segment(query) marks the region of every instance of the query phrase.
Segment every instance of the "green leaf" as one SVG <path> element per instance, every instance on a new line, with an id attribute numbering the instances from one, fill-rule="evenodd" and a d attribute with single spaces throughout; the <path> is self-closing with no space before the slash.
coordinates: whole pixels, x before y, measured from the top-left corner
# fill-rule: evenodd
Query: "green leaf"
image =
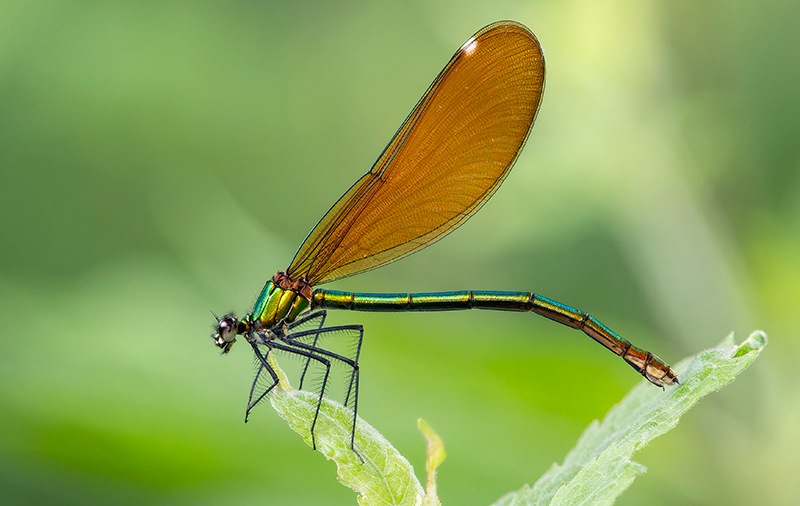
<path id="1" fill-rule="evenodd" d="M 734 345 L 731 335 L 720 345 L 681 362 L 675 367 L 682 384 L 659 392 L 646 380 L 638 385 L 600 422 L 592 422 L 561 465 L 555 465 L 532 486 L 526 486 L 499 499 L 495 506 L 509 506 L 551 504 L 611 504 L 647 468 L 631 459 L 634 453 L 654 439 L 675 427 L 681 416 L 705 396 L 727 385 L 756 359 L 767 344 L 767 335 L 756 331 L 740 345 Z M 426 470 L 428 475 L 427 492 L 423 490 L 407 460 L 371 426 L 358 418 L 355 445 L 364 462 L 349 447 L 352 411 L 337 403 L 324 399 L 315 430 L 317 450 L 337 464 L 339 481 L 358 493 L 359 505 L 412 505 L 437 506 L 441 504 L 436 494 L 436 471 L 446 456 L 442 441 L 423 420 L 417 424 L 428 442 Z M 318 396 L 308 392 L 293 390 L 271 355 L 269 359 L 281 379 L 280 385 L 270 396 L 270 402 L 281 417 L 311 446 L 310 428 Z"/>
<path id="2" fill-rule="evenodd" d="M 758 330 L 740 345 L 734 345 L 731 335 L 718 346 L 702 352 L 693 358 L 685 360 L 676 366 L 682 385 L 669 388 L 661 394 L 645 381 L 638 385 L 615 407 L 610 411 L 602 422 L 592 422 L 561 465 L 555 465 L 532 486 L 526 486 L 499 499 L 495 506 L 590 504 L 595 505 L 612 504 L 621 493 L 628 488 L 635 478 L 647 470 L 644 466 L 631 460 L 634 453 L 654 439 L 675 427 L 681 416 L 705 396 L 727 385 L 756 359 L 767 344 L 767 336 Z"/>
<path id="3" fill-rule="evenodd" d="M 423 488 L 415 476 L 411 464 L 374 428 L 359 418 L 356 425 L 355 446 L 363 461 L 350 449 L 350 433 L 352 418 L 352 411 L 337 403 L 324 398 L 315 429 L 316 448 L 319 452 L 336 463 L 339 481 L 359 494 L 358 503 L 364 505 L 417 505 L 422 503 L 424 496 Z M 280 377 L 280 384 L 270 395 L 270 402 L 279 415 L 311 446 L 310 429 L 318 399 L 313 393 L 292 389 L 283 373 L 270 354 L 269 361 Z"/>

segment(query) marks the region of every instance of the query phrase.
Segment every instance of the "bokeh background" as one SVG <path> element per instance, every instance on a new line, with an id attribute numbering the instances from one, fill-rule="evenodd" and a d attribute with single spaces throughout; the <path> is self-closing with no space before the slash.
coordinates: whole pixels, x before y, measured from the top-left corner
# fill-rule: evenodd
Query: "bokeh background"
<path id="1" fill-rule="evenodd" d="M 798 313 L 800 302 L 800 79 L 797 1 L 449 1 L 437 2 L 1 2 L 0 6 L 0 324 L 0 497 L 4 504 L 354 504 L 354 494 L 336 482 L 334 465 L 309 449 L 266 405 L 242 424 L 253 367 L 250 350 L 240 345 L 222 359 L 210 342 L 211 310 L 247 312 L 266 278 L 285 267 L 305 235 L 340 194 L 370 165 L 442 66 L 473 32 L 497 19 L 517 19 L 540 37 L 547 59 L 547 90 L 534 132 L 508 181 L 478 215 L 445 240 L 400 263 L 334 284 L 332 288 L 390 292 L 465 289 L 533 290 L 591 312 L 631 340 L 673 362 L 719 342 L 730 331 L 740 340 L 757 327 L 772 337 L 764 356 L 728 389 L 704 401 L 673 431 L 638 454 L 650 473 L 636 481 L 619 504 L 797 504 L 800 500 L 800 395 Z M 444 504 L 485 504 L 537 477 L 566 454 L 586 425 L 603 414 L 642 378 L 585 336 L 533 315 L 471 312 L 452 314 L 334 314 L 333 323 L 364 323 L 361 412 L 423 472 L 425 447 L 415 422 L 422 416 L 441 434 L 450 453 L 438 480 Z"/>

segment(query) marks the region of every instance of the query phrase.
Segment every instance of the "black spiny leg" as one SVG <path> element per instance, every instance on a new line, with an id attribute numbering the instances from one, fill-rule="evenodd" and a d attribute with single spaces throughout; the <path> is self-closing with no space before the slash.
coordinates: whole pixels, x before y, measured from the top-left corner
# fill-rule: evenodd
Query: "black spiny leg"
<path id="1" fill-rule="evenodd" d="M 323 329 L 327 312 L 323 310 L 321 311 L 317 311 L 296 320 L 287 326 L 287 335 L 291 335 L 292 333 L 297 331 L 305 325 L 310 324 L 318 331 Z M 299 381 L 298 389 L 302 390 L 304 385 L 305 378 L 311 361 L 311 359 L 306 359 L 302 369 Z M 313 341 L 311 344 L 312 347 L 316 347 L 319 336 L 319 332 L 317 332 Z M 313 320 L 319 320 L 318 323 Z"/>
<path id="2" fill-rule="evenodd" d="M 245 423 L 247 423 L 250 411 L 278 384 L 279 378 L 276 373 L 270 365 L 255 343 L 250 343 L 258 360 L 258 368 L 255 377 L 251 386 L 245 418 Z M 254 401 L 253 398 L 255 392 L 260 378 L 264 370 L 268 372 L 273 382 L 262 392 L 258 396 Z"/>
<path id="3" fill-rule="evenodd" d="M 315 431 L 315 426 L 317 421 L 330 372 L 331 361 L 324 357 L 316 355 L 309 351 L 282 343 L 282 342 L 272 341 L 271 346 L 272 348 L 294 354 L 303 356 L 311 360 L 314 360 L 322 364 L 325 368 L 325 373 L 320 390 L 314 415 L 310 430 L 312 438 L 312 448 L 316 450 Z"/>
<path id="4" fill-rule="evenodd" d="M 363 327 L 359 325 L 346 325 L 342 326 L 330 327 L 293 333 L 282 338 L 284 342 L 316 356 L 323 356 L 348 366 L 351 370 L 345 398 L 345 407 L 352 407 L 353 413 L 353 419 L 351 425 L 351 449 L 363 461 L 354 446 L 355 425 L 357 418 L 359 379 L 359 368 L 358 361 L 363 340 Z M 343 336 L 347 337 L 349 333 L 350 338 L 355 337 L 354 350 L 350 350 L 353 358 L 325 349 L 319 346 L 320 339 Z M 325 382 L 327 380 L 327 372 Z"/>
<path id="5" fill-rule="evenodd" d="M 264 398 L 279 383 L 279 378 L 268 362 L 266 354 L 262 352 L 261 346 L 280 352 L 302 357 L 304 362 L 300 379 L 300 389 L 304 384 L 312 361 L 319 363 L 325 368 L 318 394 L 317 403 L 313 420 L 311 425 L 312 447 L 316 449 L 315 429 L 324 396 L 328 387 L 332 363 L 344 364 L 350 369 L 349 378 L 343 404 L 353 410 L 350 444 L 352 451 L 363 461 L 354 444 L 357 415 L 359 386 L 359 367 L 358 363 L 363 337 L 363 327 L 359 325 L 349 325 L 330 327 L 324 327 L 326 311 L 317 311 L 301 318 L 287 326 L 284 334 L 275 336 L 271 339 L 251 342 L 258 362 L 258 369 L 251 389 L 247 413 Z M 341 354 L 322 347 L 321 342 L 326 341 L 331 342 L 335 338 L 349 339 L 352 347 Z M 268 372 L 272 380 L 271 384 L 255 398 L 260 378 L 264 371 Z M 308 330 L 300 330 L 305 326 Z"/>

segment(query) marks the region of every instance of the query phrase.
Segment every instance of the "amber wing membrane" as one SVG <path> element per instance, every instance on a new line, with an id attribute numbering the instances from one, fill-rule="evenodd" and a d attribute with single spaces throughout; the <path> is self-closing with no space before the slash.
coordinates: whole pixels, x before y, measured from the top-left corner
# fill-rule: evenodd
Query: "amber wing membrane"
<path id="1" fill-rule="evenodd" d="M 384 150 L 370 171 L 360 178 L 334 205 L 310 233 L 296 254 L 287 272 L 294 279 L 305 277 L 312 286 L 375 268 L 399 259 L 433 243 L 463 223 L 487 201 L 506 177 L 524 144 L 536 116 L 544 85 L 544 60 L 538 41 L 525 26 L 512 22 L 499 22 L 483 28 L 461 47 L 431 85 Z"/>

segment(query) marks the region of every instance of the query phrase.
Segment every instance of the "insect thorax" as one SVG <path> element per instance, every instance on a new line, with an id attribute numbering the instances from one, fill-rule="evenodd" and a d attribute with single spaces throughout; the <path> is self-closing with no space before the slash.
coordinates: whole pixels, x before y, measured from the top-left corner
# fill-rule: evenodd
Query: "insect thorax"
<path id="1" fill-rule="evenodd" d="M 253 321 L 259 329 L 272 328 L 280 324 L 293 322 L 297 316 L 309 307 L 311 290 L 309 285 L 301 281 L 293 280 L 283 272 L 279 272 L 270 280 L 266 283 L 255 304 L 252 314 Z"/>

